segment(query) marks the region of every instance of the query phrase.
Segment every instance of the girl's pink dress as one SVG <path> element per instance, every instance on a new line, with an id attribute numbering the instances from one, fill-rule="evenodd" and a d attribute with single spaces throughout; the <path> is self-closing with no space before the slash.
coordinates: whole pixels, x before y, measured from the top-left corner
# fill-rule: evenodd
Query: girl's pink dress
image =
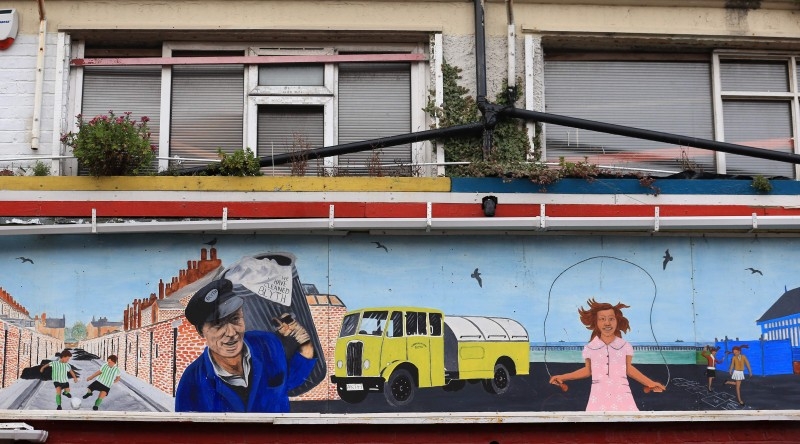
<path id="1" fill-rule="evenodd" d="M 638 411 L 630 390 L 626 369 L 626 356 L 633 356 L 633 348 L 629 343 L 621 338 L 616 338 L 611 344 L 607 345 L 598 337 L 594 337 L 583 349 L 583 359 L 590 359 L 592 384 L 589 400 L 585 411 Z"/>

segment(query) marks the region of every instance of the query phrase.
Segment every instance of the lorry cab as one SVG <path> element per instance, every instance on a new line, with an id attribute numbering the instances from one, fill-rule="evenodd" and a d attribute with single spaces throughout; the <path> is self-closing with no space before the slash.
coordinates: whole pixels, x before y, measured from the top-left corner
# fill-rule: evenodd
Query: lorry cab
<path id="1" fill-rule="evenodd" d="M 344 318 L 336 346 L 334 375 L 331 380 L 337 384 L 337 390 L 343 401 L 360 402 L 370 392 L 395 391 L 386 399 L 399 397 L 401 404 L 408 393 L 413 393 L 413 387 L 425 387 L 440 386 L 444 384 L 444 364 L 443 313 L 438 310 L 415 307 L 367 308 L 350 312 Z"/>

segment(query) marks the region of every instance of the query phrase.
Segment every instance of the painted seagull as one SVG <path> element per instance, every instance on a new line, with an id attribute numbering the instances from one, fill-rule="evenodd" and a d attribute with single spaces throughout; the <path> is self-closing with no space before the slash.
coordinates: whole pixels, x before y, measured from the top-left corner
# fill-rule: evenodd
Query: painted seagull
<path id="1" fill-rule="evenodd" d="M 673 260 L 673 258 L 670 254 L 668 249 L 667 249 L 663 258 L 662 268 L 665 270 L 668 263 L 669 262 Z"/>
<path id="2" fill-rule="evenodd" d="M 756 274 L 763 275 L 763 274 L 760 270 L 750 267 L 745 269 L 751 271 L 751 274 Z"/>
<path id="3" fill-rule="evenodd" d="M 376 244 L 376 248 L 381 248 L 385 250 L 388 254 L 388 248 L 379 242 L 376 242 L 374 241 L 370 243 Z"/>
<path id="4" fill-rule="evenodd" d="M 19 257 L 15 258 L 18 259 L 22 261 L 21 263 L 30 262 L 32 264 L 34 264 L 34 261 L 32 259 L 24 257 Z"/>
<path id="5" fill-rule="evenodd" d="M 477 280 L 478 283 L 481 288 L 482 288 L 482 282 L 481 275 L 478 268 L 476 268 L 472 274 L 469 276 Z"/>

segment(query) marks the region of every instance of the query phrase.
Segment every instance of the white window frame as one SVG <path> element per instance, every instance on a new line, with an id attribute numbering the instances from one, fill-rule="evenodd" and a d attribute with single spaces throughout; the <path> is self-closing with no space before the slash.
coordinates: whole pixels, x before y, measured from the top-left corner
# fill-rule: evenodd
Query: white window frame
<path id="1" fill-rule="evenodd" d="M 336 65 L 332 63 L 319 63 L 324 65 L 323 80 L 323 86 L 259 86 L 259 65 L 252 65 L 248 67 L 249 74 L 247 78 L 247 109 L 245 113 L 245 128 L 252 128 L 252 131 L 247 130 L 245 136 L 246 143 L 255 151 L 258 137 L 257 131 L 258 105 L 293 105 L 297 106 L 310 105 L 323 106 L 323 146 L 333 146 L 338 138 L 336 122 L 338 105 L 337 98 L 337 86 L 338 82 Z M 277 48 L 249 47 L 248 55 L 260 56 L 279 55 L 287 56 L 292 55 L 335 55 L 335 51 L 333 47 L 321 48 Z M 325 157 L 323 167 L 328 171 L 336 165 L 336 157 Z"/>
<path id="2" fill-rule="evenodd" d="M 304 87 L 258 86 L 258 65 L 244 65 L 245 95 L 242 99 L 243 115 L 243 147 L 256 147 L 257 133 L 257 113 L 259 105 L 322 105 L 324 109 L 324 130 L 323 139 L 326 147 L 338 144 L 337 123 L 338 65 L 334 63 L 324 63 L 324 86 Z M 244 55 L 331 55 L 341 52 L 390 52 L 423 54 L 429 47 L 430 43 L 404 44 L 352 44 L 329 46 L 308 44 L 300 45 L 285 45 L 245 43 L 198 43 L 165 41 L 161 49 L 162 57 L 173 57 L 173 51 L 242 51 Z M 430 63 L 411 63 L 410 75 L 411 81 L 411 133 L 428 129 L 429 119 L 423 109 L 427 101 L 427 94 L 430 88 Z M 171 99 L 172 67 L 167 65 L 162 67 L 161 88 L 159 152 L 159 170 L 166 170 L 169 164 L 169 138 L 171 126 Z M 424 165 L 432 160 L 432 144 L 429 140 L 411 143 L 412 165 Z M 79 87 L 73 89 L 71 106 L 76 116 L 80 111 L 83 69 L 77 66 L 70 81 Z M 85 47 L 84 41 L 74 43 L 72 53 L 82 58 Z M 336 165 L 337 157 L 327 157 L 324 166 L 331 167 Z M 423 175 L 427 175 L 428 168 L 419 168 Z M 73 118 L 70 126 L 76 125 Z"/>
<path id="3" fill-rule="evenodd" d="M 712 75 L 714 130 L 716 141 L 725 141 L 723 103 L 725 99 L 764 100 L 771 100 L 790 103 L 791 117 L 791 129 L 793 136 L 793 154 L 800 154 L 800 141 L 798 135 L 800 128 L 800 89 L 797 71 L 799 55 L 790 53 L 782 54 L 771 52 L 748 52 L 724 50 L 717 50 L 712 53 Z M 778 61 L 787 63 L 789 86 L 789 92 L 737 91 L 722 91 L 720 64 L 721 60 L 743 60 Z M 725 152 L 716 152 L 717 173 L 726 175 L 727 169 Z M 800 165 L 794 164 L 794 170 L 795 180 L 800 180 Z"/>
<path id="4" fill-rule="evenodd" d="M 323 96 L 319 97 L 315 96 L 288 97 L 284 96 L 254 96 L 250 95 L 248 101 L 245 122 L 245 127 L 257 129 L 258 111 L 258 105 L 283 105 L 306 106 L 310 105 L 323 107 L 323 142 L 324 146 L 331 146 L 335 136 L 334 113 L 334 100 L 333 96 Z M 257 130 L 247 132 L 245 142 L 255 153 L 257 145 Z M 325 157 L 324 167 L 328 168 L 333 166 L 333 157 Z"/>

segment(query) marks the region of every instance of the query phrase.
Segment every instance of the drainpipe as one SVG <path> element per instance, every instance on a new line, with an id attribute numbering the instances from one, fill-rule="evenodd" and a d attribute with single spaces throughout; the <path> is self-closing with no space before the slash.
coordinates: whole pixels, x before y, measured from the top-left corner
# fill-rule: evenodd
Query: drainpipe
<path id="1" fill-rule="evenodd" d="M 516 35 L 513 11 L 513 0 L 507 0 L 507 18 L 508 24 L 507 39 L 508 61 L 507 84 L 507 88 L 506 93 L 509 106 L 514 106 L 517 98 L 516 75 L 516 67 L 515 63 L 516 55 Z"/>
<path id="2" fill-rule="evenodd" d="M 486 103 L 486 94 L 487 90 L 486 75 L 485 33 L 485 20 L 483 4 L 483 0 L 474 0 L 475 42 L 476 66 L 476 97 L 478 105 L 483 111 L 483 107 Z"/>
<path id="3" fill-rule="evenodd" d="M 38 150 L 40 143 L 43 83 L 44 81 L 44 61 L 46 41 L 46 28 L 47 28 L 45 15 L 44 0 L 38 0 L 39 17 L 40 21 L 39 34 L 39 45 L 37 57 L 35 84 L 35 91 L 33 117 L 31 133 L 31 150 Z"/>
<path id="4" fill-rule="evenodd" d="M 488 159 L 492 145 L 493 134 L 492 130 L 496 122 L 496 116 L 487 105 L 486 92 L 487 94 L 486 69 L 485 26 L 485 18 L 483 4 L 483 0 L 474 0 L 475 49 L 476 59 L 476 99 L 477 105 L 483 116 L 483 122 L 484 126 L 482 147 L 484 160 Z"/>

